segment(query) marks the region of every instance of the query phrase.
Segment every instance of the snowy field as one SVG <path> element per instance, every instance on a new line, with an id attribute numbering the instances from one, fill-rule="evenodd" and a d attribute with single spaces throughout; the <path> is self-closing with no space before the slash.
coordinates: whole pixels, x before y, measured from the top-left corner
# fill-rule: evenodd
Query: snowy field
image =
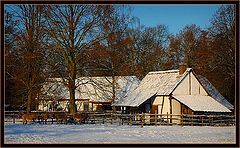
<path id="1" fill-rule="evenodd" d="M 6 144 L 15 143 L 25 143 L 27 144 L 32 143 L 37 144 L 44 143 L 72 143 L 76 144 L 81 143 L 87 143 L 91 144 L 96 143 L 122 143 L 126 144 L 133 143 L 158 143 L 160 144 L 165 143 L 169 144 L 182 143 L 215 143 L 213 144 L 228 143 L 235 144 L 236 140 L 235 134 L 236 132 L 235 126 L 226 127 L 188 126 L 144 126 L 142 129 L 140 126 L 118 125 L 96 124 L 74 125 L 52 124 L 45 125 L 36 123 L 34 124 L 23 125 L 20 123 L 12 124 L 14 123 L 5 123 L 4 138 Z"/>

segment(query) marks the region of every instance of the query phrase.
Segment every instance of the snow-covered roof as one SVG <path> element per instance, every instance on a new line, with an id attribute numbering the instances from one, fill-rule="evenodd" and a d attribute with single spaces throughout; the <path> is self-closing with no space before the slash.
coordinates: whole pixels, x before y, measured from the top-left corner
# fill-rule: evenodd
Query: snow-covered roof
<path id="1" fill-rule="evenodd" d="M 177 95 L 172 97 L 174 97 L 174 98 L 187 106 L 194 111 L 214 112 L 231 112 L 228 108 L 221 104 L 216 101 L 216 100 L 209 96 L 199 95 Z"/>
<path id="2" fill-rule="evenodd" d="M 228 108 L 228 109 L 233 110 L 234 108 L 234 106 L 225 99 L 220 93 L 208 80 L 208 79 L 200 75 L 197 76 L 200 82 L 212 98 L 213 98 L 220 103 Z"/>
<path id="3" fill-rule="evenodd" d="M 179 75 L 179 70 L 158 71 L 154 72 L 149 72 L 140 83 L 139 86 L 125 97 L 119 100 L 116 104 L 116 106 L 126 106 L 137 107 L 147 100 L 155 95 L 170 95 L 173 91 L 180 83 L 187 74 L 192 70 L 191 68 L 187 68 L 185 72 L 181 75 Z M 211 101 L 211 102 L 215 102 L 215 106 L 223 105 L 224 106 L 228 108 L 226 109 L 233 109 L 233 105 L 230 104 L 217 90 L 205 77 L 197 76 L 197 78 L 208 93 L 211 96 L 205 97 L 202 101 L 198 101 L 199 99 L 194 100 L 199 106 L 206 104 L 204 101 L 207 99 Z M 188 103 L 190 106 L 195 105 L 190 102 L 190 104 L 188 100 L 184 101 L 184 99 L 188 99 L 188 97 L 180 98 L 178 97 L 179 101 L 185 104 L 186 105 L 188 105 L 184 103 Z M 210 109 L 206 109 L 206 111 L 211 109 L 209 108 Z M 214 110 L 214 106 L 212 109 Z"/>
<path id="4" fill-rule="evenodd" d="M 191 68 L 187 68 L 185 72 L 181 75 L 179 75 L 179 70 L 172 70 L 164 71 L 150 72 L 146 75 L 140 83 L 138 87 L 134 90 L 126 97 L 122 99 L 121 99 L 117 102 L 116 106 L 129 106 L 136 107 L 138 106 L 148 99 L 155 95 L 169 95 L 180 82 L 191 70 Z"/>
<path id="5" fill-rule="evenodd" d="M 112 81 L 112 77 L 81 77 L 76 80 L 76 85 L 78 86 L 75 91 L 75 98 L 78 99 L 87 99 L 93 102 L 111 102 L 113 94 Z M 42 97 L 46 98 L 65 99 L 69 99 L 69 93 L 68 89 L 64 84 L 61 78 L 53 78 L 48 81 L 48 83 L 47 81 L 43 87 L 43 93 Z M 116 84 L 115 88 L 116 92 L 116 100 L 117 100 L 128 95 L 128 93 L 134 89 L 139 85 L 140 81 L 136 76 L 115 76 Z"/>

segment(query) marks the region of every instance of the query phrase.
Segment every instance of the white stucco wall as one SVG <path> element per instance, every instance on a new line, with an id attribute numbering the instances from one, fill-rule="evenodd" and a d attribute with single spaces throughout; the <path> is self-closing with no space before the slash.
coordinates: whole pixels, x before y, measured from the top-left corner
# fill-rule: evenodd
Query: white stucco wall
<path id="1" fill-rule="evenodd" d="M 60 106 L 64 109 L 66 110 L 64 111 L 68 111 L 67 105 L 68 101 L 62 101 L 58 103 L 60 104 Z"/>
<path id="2" fill-rule="evenodd" d="M 168 96 L 164 96 L 163 110 L 162 114 L 170 114 L 170 104 L 169 97 Z"/>
<path id="3" fill-rule="evenodd" d="M 172 100 L 172 114 L 181 114 L 181 105 L 177 100 L 173 99 Z"/>
<path id="4" fill-rule="evenodd" d="M 97 106 L 100 104 L 93 104 L 93 108 L 90 108 L 94 110 L 92 111 L 96 111 L 97 110 Z"/>
<path id="5" fill-rule="evenodd" d="M 166 114 L 170 114 L 170 104 L 169 97 L 167 96 L 162 97 L 164 96 L 157 96 L 154 101 L 153 104 L 153 105 L 157 105 L 158 107 L 158 114 Z M 162 107 L 162 102 L 163 104 L 163 110 Z M 164 103 L 163 101 L 164 98 Z M 161 112 L 162 109 L 162 113 Z"/>
<path id="6" fill-rule="evenodd" d="M 153 104 L 154 105 L 158 105 L 158 114 L 161 114 L 162 102 L 164 98 L 163 108 L 163 110 L 162 114 L 170 114 L 170 103 L 169 96 L 157 96 L 154 101 Z M 172 114 L 180 115 L 181 113 L 181 105 L 177 100 L 173 99 L 172 100 Z M 174 123 L 178 123 L 179 125 L 180 121 L 180 120 L 176 120 L 172 119 L 173 124 Z M 178 119 L 181 117 L 179 116 L 173 116 L 173 118 L 178 118 Z M 170 122 L 170 116 L 168 117 L 169 119 Z M 167 119 L 165 119 L 166 122 Z M 164 117 L 166 118 L 166 116 Z"/>
<path id="7" fill-rule="evenodd" d="M 162 102 L 163 96 L 157 96 L 154 101 L 153 104 L 153 105 L 157 105 L 162 104 Z"/>
<path id="8" fill-rule="evenodd" d="M 161 114 L 162 105 L 163 97 L 164 96 L 157 96 L 154 101 L 153 104 L 153 105 L 157 105 L 158 107 L 158 113 L 156 114 Z"/>
<path id="9" fill-rule="evenodd" d="M 153 104 L 153 105 L 157 105 L 158 107 L 158 114 L 161 114 L 161 110 L 162 110 L 162 114 L 170 114 L 170 105 L 169 96 L 157 96 L 154 101 Z M 163 110 L 162 107 L 162 102 L 163 104 Z M 163 100 L 164 98 L 164 102 Z"/>
<path id="10" fill-rule="evenodd" d="M 187 75 L 177 87 L 173 92 L 173 95 L 185 95 L 189 94 L 189 80 L 188 82 L 189 78 L 189 75 Z"/>
<path id="11" fill-rule="evenodd" d="M 38 106 L 38 110 L 41 111 L 49 111 L 50 106 L 51 102 L 51 101 L 47 102 L 40 102 Z"/>
<path id="12" fill-rule="evenodd" d="M 172 114 L 176 115 L 180 115 L 181 113 L 181 105 L 177 100 L 173 99 L 172 100 Z M 176 118 L 178 119 L 176 120 L 173 119 L 172 122 L 173 123 L 178 123 L 179 125 L 180 121 L 179 118 L 180 120 L 180 116 L 173 116 L 173 118 Z"/>
<path id="13" fill-rule="evenodd" d="M 207 93 L 202 86 L 198 81 L 195 76 L 194 76 L 192 72 L 191 73 L 191 85 L 192 83 L 191 90 L 191 94 L 194 95 L 200 95 L 198 94 L 203 95 L 207 95 Z"/>
<path id="14" fill-rule="evenodd" d="M 207 93 L 201 85 L 193 74 L 192 72 L 186 76 L 173 92 L 173 95 L 200 95 L 198 94 L 203 95 L 207 95 Z M 189 83 L 192 86 L 190 87 L 189 88 Z M 190 74 L 190 78 L 189 76 Z M 191 81 L 190 79 L 191 77 Z"/>
<path id="15" fill-rule="evenodd" d="M 48 103 L 42 104 L 44 103 L 39 103 L 38 108 L 38 110 L 45 111 L 50 111 L 50 108 L 49 110 L 51 102 L 49 101 Z M 84 102 L 82 101 L 75 101 L 75 102 L 77 106 L 77 111 L 84 111 Z M 64 110 L 68 112 L 68 108 L 67 107 L 68 101 L 60 101 L 59 104 L 63 109 Z M 89 110 L 92 110 L 92 107 L 90 103 L 88 106 Z M 94 110 L 96 110 L 97 105 L 94 104 L 93 107 Z"/>
<path id="16" fill-rule="evenodd" d="M 45 104 L 41 103 L 38 105 L 38 110 L 43 111 L 47 111 L 47 106 Z"/>
<path id="17" fill-rule="evenodd" d="M 77 101 L 75 102 L 77 106 L 77 111 L 83 111 L 84 109 L 84 102 Z"/>
<path id="18" fill-rule="evenodd" d="M 204 88 L 200 85 L 200 94 L 203 95 L 208 95 Z"/>

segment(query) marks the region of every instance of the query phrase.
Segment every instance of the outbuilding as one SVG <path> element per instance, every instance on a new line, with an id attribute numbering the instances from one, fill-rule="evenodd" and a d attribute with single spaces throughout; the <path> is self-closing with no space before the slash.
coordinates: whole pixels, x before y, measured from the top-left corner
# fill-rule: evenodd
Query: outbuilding
<path id="1" fill-rule="evenodd" d="M 131 91 L 139 85 L 140 81 L 136 76 L 115 76 L 115 84 L 112 83 L 113 81 L 112 77 L 81 77 L 76 80 L 76 85 L 77 87 L 75 91 L 75 103 L 78 111 L 97 111 L 112 110 L 113 95 L 115 91 L 115 101 L 124 97 Z M 68 89 L 62 78 L 51 78 L 44 84 L 38 99 L 39 101 L 38 106 L 38 110 L 45 111 L 53 111 L 60 110 L 69 111 L 69 99 L 70 97 Z M 114 86 L 114 91 L 112 90 Z"/>
<path id="2" fill-rule="evenodd" d="M 198 76 L 194 73 L 192 68 L 188 68 L 184 65 L 180 65 L 179 69 L 175 70 L 159 71 L 154 72 L 150 72 L 145 76 L 136 89 L 132 91 L 125 97 L 119 100 L 116 105 L 124 111 L 128 113 L 130 112 L 137 113 L 135 112 L 142 113 L 173 114 L 215 114 L 230 113 L 234 109 L 233 105 L 228 102 L 217 90 L 205 77 Z"/>

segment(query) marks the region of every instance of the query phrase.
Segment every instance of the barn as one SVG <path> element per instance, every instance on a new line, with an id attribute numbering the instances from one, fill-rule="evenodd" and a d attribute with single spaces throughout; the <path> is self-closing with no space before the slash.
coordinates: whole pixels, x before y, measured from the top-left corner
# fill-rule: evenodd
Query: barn
<path id="1" fill-rule="evenodd" d="M 112 77 L 81 77 L 76 80 L 76 85 L 77 87 L 75 91 L 75 102 L 77 107 L 77 111 L 96 111 L 111 110 L 112 108 L 113 90 Z M 60 110 L 69 111 L 69 98 L 70 98 L 68 89 L 61 78 L 51 78 L 44 84 L 42 88 L 41 93 L 38 97 L 39 102 L 37 111 L 38 110 L 44 111 L 48 111 L 52 110 L 53 111 Z M 136 88 L 139 85 L 140 81 L 136 76 L 115 76 L 115 80 L 116 82 L 114 86 L 115 91 L 116 101 L 121 98 L 126 96 L 129 92 Z"/>
<path id="2" fill-rule="evenodd" d="M 150 72 L 145 76 L 136 89 L 131 92 L 125 97 L 119 100 L 116 104 L 116 106 L 120 107 L 123 111 L 136 113 L 137 112 L 165 114 L 213 114 L 231 113 L 234 108 L 216 89 L 205 77 L 198 76 L 194 73 L 192 68 L 188 68 L 184 65 L 180 65 L 179 69 L 175 70 L 159 71 L 154 72 Z"/>

